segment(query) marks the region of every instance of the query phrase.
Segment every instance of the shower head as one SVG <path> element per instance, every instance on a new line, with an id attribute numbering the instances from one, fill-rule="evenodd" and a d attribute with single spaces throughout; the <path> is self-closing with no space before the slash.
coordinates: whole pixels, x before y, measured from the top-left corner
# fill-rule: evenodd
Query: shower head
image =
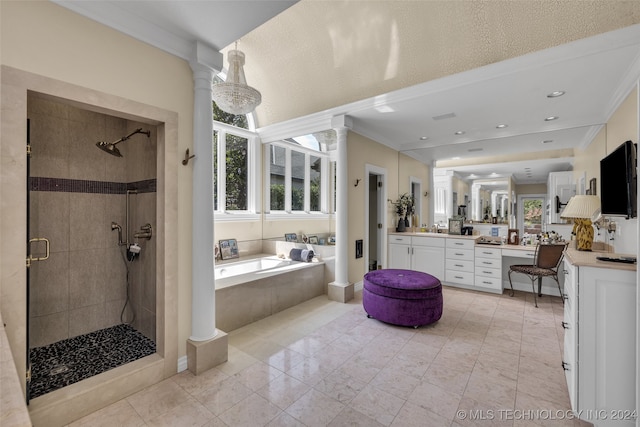
<path id="1" fill-rule="evenodd" d="M 122 157 L 122 155 L 118 149 L 115 145 L 115 143 L 108 143 L 104 141 L 100 141 L 96 143 L 96 146 L 102 150 L 110 154 L 118 157 Z"/>
<path id="2" fill-rule="evenodd" d="M 128 140 L 132 136 L 139 133 L 147 135 L 148 139 L 150 136 L 150 130 L 144 131 L 140 127 L 128 135 L 121 138 L 111 143 L 108 143 L 104 141 L 100 141 L 96 143 L 97 147 L 106 152 L 117 157 L 123 157 L 122 155 L 116 146 L 119 143 Z"/>

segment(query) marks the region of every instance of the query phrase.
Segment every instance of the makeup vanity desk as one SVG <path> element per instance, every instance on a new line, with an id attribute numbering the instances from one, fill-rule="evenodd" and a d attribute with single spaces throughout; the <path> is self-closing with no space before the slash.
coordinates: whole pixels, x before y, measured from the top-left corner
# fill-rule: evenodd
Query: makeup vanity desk
<path id="1" fill-rule="evenodd" d="M 532 263 L 535 252 L 535 246 L 478 244 L 479 236 L 453 235 L 442 233 L 403 232 L 405 233 L 388 233 L 388 268 L 410 269 L 424 272 L 439 278 L 444 285 L 502 294 L 504 288 L 509 287 L 508 277 L 509 265 L 517 263 Z M 531 282 L 524 276 L 518 277 L 514 274 L 514 289 L 531 292 Z M 547 294 L 558 295 L 557 286 L 547 284 L 545 279 L 543 283 L 543 293 Z"/>

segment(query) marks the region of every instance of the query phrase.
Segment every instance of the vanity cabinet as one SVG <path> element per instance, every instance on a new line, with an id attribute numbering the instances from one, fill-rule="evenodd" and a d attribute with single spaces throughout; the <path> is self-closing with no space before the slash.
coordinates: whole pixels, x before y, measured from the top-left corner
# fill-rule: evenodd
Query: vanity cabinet
<path id="1" fill-rule="evenodd" d="M 445 282 L 453 284 L 457 284 L 465 286 L 474 286 L 474 260 L 475 256 L 474 251 L 475 245 L 475 241 L 471 240 L 452 238 L 446 238 L 445 265 Z"/>
<path id="2" fill-rule="evenodd" d="M 563 363 L 572 409 L 580 417 L 599 426 L 614 425 L 618 426 L 635 425 L 636 403 L 636 274 L 635 270 L 572 264 L 571 260 L 565 259 L 564 264 L 565 275 L 564 288 L 564 317 L 562 323 L 564 330 L 564 344 Z M 606 415 L 606 419 L 596 418 L 596 414 Z"/>
<path id="3" fill-rule="evenodd" d="M 502 250 L 498 248 L 475 246 L 475 287 L 481 288 L 485 288 L 493 292 L 502 293 Z"/>
<path id="4" fill-rule="evenodd" d="M 408 269 L 427 273 L 437 278 L 442 281 L 444 280 L 444 248 L 446 238 L 417 236 L 406 236 L 390 235 L 389 240 L 389 245 L 388 262 L 389 268 L 400 269 Z"/>
<path id="5" fill-rule="evenodd" d="M 389 235 L 388 252 L 388 266 L 392 269 L 411 269 L 411 236 Z"/>
<path id="6" fill-rule="evenodd" d="M 412 238 L 412 247 L 413 251 L 411 259 L 413 270 L 424 272 L 429 274 L 443 281 L 444 277 L 444 254 L 445 238 L 431 237 L 423 237 L 419 236 Z"/>

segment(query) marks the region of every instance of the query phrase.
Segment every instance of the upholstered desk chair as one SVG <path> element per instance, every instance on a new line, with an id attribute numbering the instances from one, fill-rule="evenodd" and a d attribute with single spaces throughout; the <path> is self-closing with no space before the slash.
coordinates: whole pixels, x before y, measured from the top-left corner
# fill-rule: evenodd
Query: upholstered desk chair
<path id="1" fill-rule="evenodd" d="M 515 272 L 527 275 L 531 279 L 533 289 L 535 306 L 537 307 L 537 299 L 535 287 L 536 278 L 538 282 L 538 296 L 542 297 L 541 286 L 543 277 L 550 277 L 556 281 L 561 297 L 562 293 L 558 278 L 558 269 L 562 260 L 567 244 L 540 244 L 536 246 L 533 264 L 519 264 L 511 265 L 508 275 L 511 288 L 511 296 L 514 295 L 513 285 L 511 279 L 511 274 Z"/>

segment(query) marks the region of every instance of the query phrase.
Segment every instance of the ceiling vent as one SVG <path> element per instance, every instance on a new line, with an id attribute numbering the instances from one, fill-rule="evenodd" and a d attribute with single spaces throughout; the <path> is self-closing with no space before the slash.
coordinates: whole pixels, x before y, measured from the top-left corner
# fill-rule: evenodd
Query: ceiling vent
<path id="1" fill-rule="evenodd" d="M 441 120 L 448 119 L 456 117 L 455 113 L 451 112 L 453 113 L 449 113 L 437 116 L 432 117 L 433 120 Z"/>

